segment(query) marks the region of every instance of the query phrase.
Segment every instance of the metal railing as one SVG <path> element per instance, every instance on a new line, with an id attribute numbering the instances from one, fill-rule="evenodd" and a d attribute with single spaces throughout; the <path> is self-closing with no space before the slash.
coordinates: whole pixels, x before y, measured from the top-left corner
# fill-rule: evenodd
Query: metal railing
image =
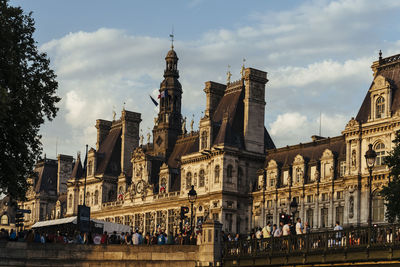
<path id="1" fill-rule="evenodd" d="M 224 257 L 227 258 L 245 256 L 261 256 L 265 255 L 274 256 L 283 256 L 295 253 L 306 253 L 321 252 L 331 250 L 352 250 L 370 248 L 391 247 L 400 246 L 400 225 L 382 225 L 369 228 L 367 227 L 352 228 L 336 231 L 313 232 L 308 234 L 296 235 L 291 235 L 279 237 L 273 237 L 269 238 L 232 241 L 226 241 L 224 245 Z"/>

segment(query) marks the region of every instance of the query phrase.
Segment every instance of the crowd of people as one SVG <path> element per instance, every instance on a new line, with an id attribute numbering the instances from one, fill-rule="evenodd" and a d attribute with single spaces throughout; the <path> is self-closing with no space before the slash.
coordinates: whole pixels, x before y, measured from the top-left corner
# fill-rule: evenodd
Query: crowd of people
<path id="1" fill-rule="evenodd" d="M 0 241 L 9 241 L 35 243 L 50 243 L 73 244 L 90 244 L 101 245 L 114 244 L 137 245 L 171 245 L 175 244 L 182 245 L 196 245 L 200 239 L 201 232 L 185 232 L 173 234 L 172 232 L 166 233 L 162 231 L 144 234 L 138 230 L 130 232 L 120 233 L 114 232 L 110 234 L 106 232 L 102 234 L 88 232 L 83 232 L 75 231 L 70 234 L 57 232 L 56 234 L 48 233 L 38 230 L 25 230 L 18 233 L 12 229 L 9 231 L 2 229 L 0 231 Z"/>

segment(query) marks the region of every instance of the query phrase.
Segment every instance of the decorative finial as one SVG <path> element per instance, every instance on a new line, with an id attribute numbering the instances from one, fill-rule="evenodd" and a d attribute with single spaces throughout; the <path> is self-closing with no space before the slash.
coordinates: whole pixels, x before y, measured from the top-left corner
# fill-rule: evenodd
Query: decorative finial
<path id="1" fill-rule="evenodd" d="M 191 128 L 191 132 L 193 132 L 194 120 L 194 114 L 192 114 L 192 118 L 190 126 Z"/>
<path id="2" fill-rule="evenodd" d="M 230 68 L 232 66 L 228 65 L 227 78 L 227 83 L 229 84 L 231 79 L 232 73 L 231 75 Z"/>
<path id="3" fill-rule="evenodd" d="M 174 47 L 173 43 L 174 41 L 174 30 L 172 25 L 172 31 L 170 35 L 169 36 L 171 39 L 171 49 L 175 48 Z"/>
<path id="4" fill-rule="evenodd" d="M 379 60 L 382 60 L 382 51 L 380 49 L 379 54 Z"/>
<path id="5" fill-rule="evenodd" d="M 125 108 L 126 102 L 123 102 L 123 111 L 125 111 Z"/>
<path id="6" fill-rule="evenodd" d="M 112 113 L 113 115 L 113 120 L 114 122 L 116 117 L 115 106 L 113 106 L 113 107 Z"/>
<path id="7" fill-rule="evenodd" d="M 243 62 L 242 67 L 240 73 L 243 79 L 245 72 L 245 63 L 246 59 L 244 58 L 243 58 Z"/>

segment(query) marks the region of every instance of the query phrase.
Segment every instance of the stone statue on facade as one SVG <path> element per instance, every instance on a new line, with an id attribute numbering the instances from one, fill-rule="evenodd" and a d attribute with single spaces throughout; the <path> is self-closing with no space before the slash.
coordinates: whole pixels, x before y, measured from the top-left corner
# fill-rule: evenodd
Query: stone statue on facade
<path id="1" fill-rule="evenodd" d="M 190 128 L 191 126 L 191 132 L 193 132 L 194 120 L 194 114 L 193 117 L 191 121 Z"/>
<path id="2" fill-rule="evenodd" d="M 148 132 L 147 135 L 147 140 L 148 144 L 150 144 L 151 136 L 150 132 Z"/>
<path id="3" fill-rule="evenodd" d="M 144 137 L 142 133 L 140 136 L 140 146 L 143 146 Z"/>
<path id="4" fill-rule="evenodd" d="M 186 131 L 186 116 L 183 120 L 182 125 L 182 135 L 185 135 Z"/>

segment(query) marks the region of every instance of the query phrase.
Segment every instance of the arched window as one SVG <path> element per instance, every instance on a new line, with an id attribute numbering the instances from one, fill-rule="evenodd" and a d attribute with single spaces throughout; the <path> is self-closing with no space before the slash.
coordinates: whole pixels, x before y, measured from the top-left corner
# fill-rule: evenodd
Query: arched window
<path id="1" fill-rule="evenodd" d="M 382 143 L 380 142 L 375 145 L 375 150 L 377 155 L 376 160 L 376 164 L 377 166 L 382 165 L 384 164 L 385 152 L 385 145 Z"/>
<path id="2" fill-rule="evenodd" d="M 379 194 L 375 194 L 373 195 L 372 204 L 372 221 L 375 222 L 382 222 L 384 219 L 384 202 L 383 198 L 378 195 Z"/>
<path id="3" fill-rule="evenodd" d="M 72 208 L 72 194 L 69 195 L 68 204 L 69 208 Z"/>
<path id="4" fill-rule="evenodd" d="M 385 104 L 385 99 L 383 97 L 379 97 L 376 101 L 376 118 L 382 118 L 384 114 Z"/>
<path id="5" fill-rule="evenodd" d="M 228 183 L 232 183 L 233 168 L 232 165 L 228 165 L 227 168 L 227 181 Z"/>
<path id="6" fill-rule="evenodd" d="M 214 183 L 219 183 L 220 169 L 219 165 L 217 165 L 216 167 L 215 165 L 214 174 Z"/>
<path id="7" fill-rule="evenodd" d="M 96 190 L 94 196 L 94 203 L 96 206 L 99 202 L 99 192 L 100 191 Z"/>
<path id="8" fill-rule="evenodd" d="M 7 215 L 5 213 L 3 216 L 2 214 L 1 220 L 1 224 L 4 225 L 8 225 L 9 223 L 9 219 Z"/>
<path id="9" fill-rule="evenodd" d="M 192 173 L 190 172 L 188 172 L 186 176 L 186 189 L 190 189 L 192 184 Z"/>
<path id="10" fill-rule="evenodd" d="M 207 131 L 203 131 L 201 137 L 201 149 L 203 149 L 207 148 L 207 142 L 208 136 Z"/>
<path id="11" fill-rule="evenodd" d="M 242 186 L 243 178 L 243 172 L 241 168 L 239 166 L 238 171 L 238 181 L 237 183 L 238 189 Z"/>
<path id="12" fill-rule="evenodd" d="M 205 173 L 203 169 L 201 171 L 200 169 L 199 176 L 199 187 L 204 187 L 205 183 Z"/>
<path id="13" fill-rule="evenodd" d="M 92 160 L 88 162 L 88 168 L 87 166 L 88 170 L 88 176 L 91 176 L 93 172 L 93 161 Z"/>

